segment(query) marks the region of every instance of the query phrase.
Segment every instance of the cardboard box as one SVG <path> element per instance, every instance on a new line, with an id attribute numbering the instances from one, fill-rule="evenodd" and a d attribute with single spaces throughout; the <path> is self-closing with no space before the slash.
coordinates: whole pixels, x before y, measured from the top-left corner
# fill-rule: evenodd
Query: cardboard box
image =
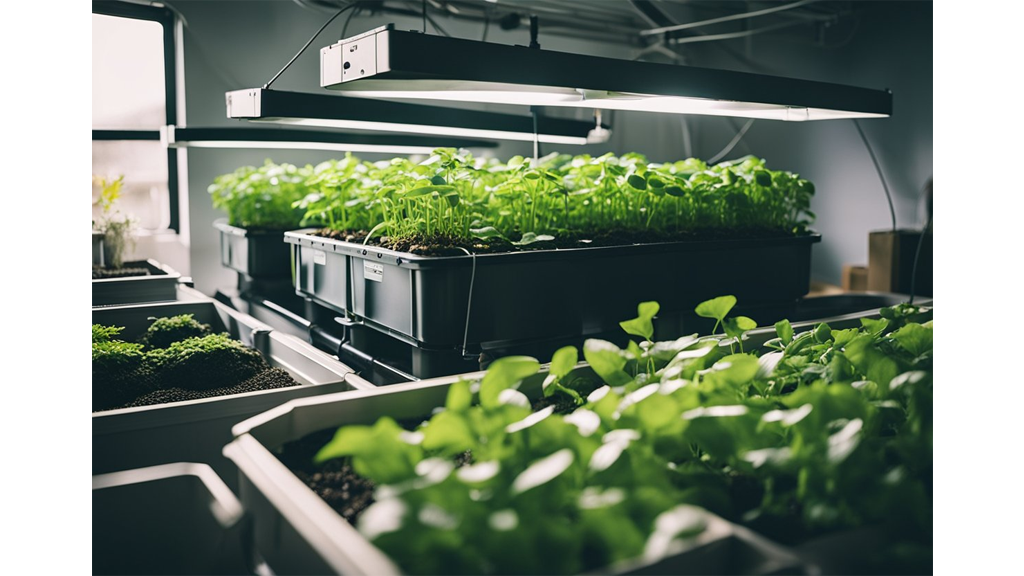
<path id="1" fill-rule="evenodd" d="M 872 231 L 869 235 L 869 258 L 867 280 L 868 290 L 909 294 L 911 289 L 914 260 L 923 232 L 916 230 Z M 917 281 L 914 291 L 921 296 L 933 296 L 933 236 L 929 232 L 924 238 L 917 270 Z"/>

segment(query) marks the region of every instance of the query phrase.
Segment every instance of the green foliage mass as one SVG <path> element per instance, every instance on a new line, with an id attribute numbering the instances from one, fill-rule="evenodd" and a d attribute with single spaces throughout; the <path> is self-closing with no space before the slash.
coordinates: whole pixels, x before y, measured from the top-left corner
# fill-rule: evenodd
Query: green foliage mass
<path id="1" fill-rule="evenodd" d="M 156 379 L 143 351 L 143 345 L 111 339 L 118 335 L 123 328 L 93 325 L 92 360 L 92 370 L 93 410 L 102 410 L 120 405 L 156 388 Z"/>
<path id="2" fill-rule="evenodd" d="M 196 321 L 191 313 L 171 317 L 155 318 L 153 322 L 142 337 L 142 343 L 151 348 L 165 348 L 178 341 L 193 337 L 205 336 L 210 333 L 210 326 Z"/>
<path id="3" fill-rule="evenodd" d="M 318 164 L 307 183 L 311 193 L 294 205 L 305 212 L 303 223 L 343 231 L 372 230 L 372 234 L 398 238 L 413 237 L 488 238 L 497 236 L 519 240 L 521 244 L 567 235 L 576 238 L 625 231 L 673 235 L 714 232 L 801 234 L 815 217 L 809 209 L 814 185 L 789 172 L 768 170 L 763 160 L 752 156 L 711 166 L 697 159 L 662 164 L 649 162 L 640 154 L 592 156 L 552 154 L 537 161 L 517 156 L 504 163 L 492 159 L 474 158 L 465 150 L 437 149 L 428 159 L 416 164 L 402 157 L 370 164 L 347 154 L 346 159 Z"/>
<path id="4" fill-rule="evenodd" d="M 267 159 L 262 167 L 244 166 L 229 174 L 218 176 L 208 188 L 214 207 L 226 211 L 231 225 L 252 229 L 286 230 L 296 228 L 302 219 L 302 209 L 292 206 L 307 195 L 307 182 L 313 170 L 310 166 L 301 168 L 286 163 L 276 164 Z"/>
<path id="5" fill-rule="evenodd" d="M 171 317 L 156 318 L 138 344 L 117 339 L 124 327 L 92 325 L 93 411 L 122 407 L 133 400 L 162 388 L 178 388 L 199 391 L 232 386 L 241 383 L 270 368 L 259 352 L 225 334 L 210 334 L 210 325 L 198 323 L 190 313 Z"/>
<path id="6" fill-rule="evenodd" d="M 92 324 L 92 342 L 94 343 L 106 342 L 119 335 L 124 328 L 123 327 L 109 326 L 105 326 L 98 324 Z"/>
<path id="7" fill-rule="evenodd" d="M 727 297 L 705 302 L 697 309 L 726 328 L 726 334 L 652 343 L 649 323 L 658 306 L 645 302 L 623 328 L 645 341 L 622 349 L 608 341 L 587 340 L 581 352 L 603 385 L 584 396 L 570 375 L 577 356 L 567 348 L 557 352 L 543 383 L 545 394 L 571 394 L 578 407 L 569 414 L 554 413 L 554 406 L 534 412 L 519 386 L 535 386 L 540 363 L 524 356 L 496 360 L 480 384 L 463 381 L 451 385 L 445 405 L 410 433 L 386 416 L 371 426 L 343 426 L 315 459 L 350 458 L 356 471 L 378 484 L 373 505 L 357 520 L 360 531 L 409 573 L 575 573 L 599 570 L 618 561 L 664 555 L 672 542 L 700 533 L 707 510 L 785 544 L 796 545 L 816 537 L 858 528 L 873 530 L 882 538 L 861 556 L 882 572 L 928 572 L 931 568 L 932 496 L 932 325 L 929 311 L 907 305 L 882 310 L 882 318 L 842 331 L 823 324 L 796 335 L 788 321 L 776 324 L 777 335 L 760 354 L 738 352 L 748 325 L 728 316 L 736 298 Z M 454 457 L 469 450 L 473 463 L 458 468 Z"/>
<path id="8" fill-rule="evenodd" d="M 203 337 L 191 337 L 171 344 L 167 347 L 148 351 L 145 356 L 167 385 L 199 390 L 217 388 L 234 385 L 270 367 L 258 351 L 249 347 L 225 334 L 211 334 Z"/>

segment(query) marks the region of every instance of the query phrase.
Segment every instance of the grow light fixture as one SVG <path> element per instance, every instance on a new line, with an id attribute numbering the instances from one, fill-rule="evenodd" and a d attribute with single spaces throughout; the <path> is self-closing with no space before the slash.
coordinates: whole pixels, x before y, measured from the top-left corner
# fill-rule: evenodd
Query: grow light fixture
<path id="1" fill-rule="evenodd" d="M 296 149 L 409 155 L 416 154 L 429 154 L 437 147 L 472 148 L 489 148 L 497 146 L 494 142 L 440 137 L 394 136 L 370 134 L 357 134 L 280 128 L 238 127 L 210 128 L 191 128 L 168 126 L 162 131 L 162 138 L 168 147 L 177 148 L 279 149 Z"/>
<path id="2" fill-rule="evenodd" d="M 487 112 L 321 94 L 300 93 L 254 88 L 225 93 L 228 118 L 298 126 L 337 128 L 351 130 L 395 132 L 463 138 L 481 138 L 503 140 L 534 141 L 534 125 L 532 116 Z M 596 127 L 594 122 L 539 116 L 537 126 L 538 142 L 565 145 L 581 145 L 607 141 L 607 130 L 595 132 L 605 134 L 603 138 L 588 135 Z"/>
<path id="3" fill-rule="evenodd" d="M 341 41 L 321 49 L 321 87 L 367 98 L 446 100 L 726 116 L 793 121 L 889 117 L 892 110 L 892 92 L 834 84 L 741 72 L 623 60 L 503 45 L 396 30 L 391 24 Z"/>

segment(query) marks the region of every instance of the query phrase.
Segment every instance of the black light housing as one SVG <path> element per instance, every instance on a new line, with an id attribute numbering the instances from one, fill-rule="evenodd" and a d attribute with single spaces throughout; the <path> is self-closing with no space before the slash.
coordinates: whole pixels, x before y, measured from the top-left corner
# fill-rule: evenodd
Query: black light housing
<path id="1" fill-rule="evenodd" d="M 886 117 L 892 114 L 892 92 L 827 83 L 732 71 L 614 59 L 430 35 L 417 32 L 395 30 L 391 24 L 340 41 L 321 50 L 321 86 L 355 96 L 390 99 L 432 99 L 540 106 L 559 106 L 742 117 L 795 121 Z"/>
<path id="2" fill-rule="evenodd" d="M 488 112 L 348 97 L 331 94 L 313 94 L 254 88 L 225 93 L 228 118 L 290 125 L 423 134 L 450 137 L 461 137 L 527 141 L 534 141 L 534 125 L 532 116 Z M 539 115 L 537 121 L 537 140 L 542 143 L 573 145 L 604 142 L 609 131 L 595 131 L 595 136 L 589 135 L 596 126 L 595 122 L 556 118 Z"/>

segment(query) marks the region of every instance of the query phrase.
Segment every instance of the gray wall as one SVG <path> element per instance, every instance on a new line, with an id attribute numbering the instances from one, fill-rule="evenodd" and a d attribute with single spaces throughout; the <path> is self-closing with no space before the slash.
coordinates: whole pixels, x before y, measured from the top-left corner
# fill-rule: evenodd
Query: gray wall
<path id="1" fill-rule="evenodd" d="M 922 2 L 855 3 L 862 19 L 851 41 L 838 48 L 815 47 L 773 34 L 746 42 L 730 42 L 728 46 L 746 55 L 742 62 L 710 43 L 687 49 L 687 62 L 696 65 L 760 71 L 893 90 L 896 113 L 892 119 L 863 121 L 893 189 L 900 225 L 916 222 L 916 195 L 932 170 L 931 71 L 931 4 Z M 813 205 L 825 241 L 814 248 L 813 277 L 839 284 L 842 263 L 866 263 L 867 231 L 887 227 L 889 218 L 881 186 L 852 122 L 796 123 L 757 121 L 732 155 L 752 153 L 765 157 L 772 168 L 793 170 L 815 182 L 818 193 Z M 186 114 L 188 126 L 237 125 L 225 117 L 224 91 L 263 85 L 329 16 L 304 9 L 289 1 L 236 1 L 172 1 L 188 23 L 184 33 Z M 191 273 L 199 289 L 206 292 L 234 284 L 234 275 L 220 268 L 217 237 L 210 224 L 222 214 L 211 209 L 206 189 L 216 175 L 269 158 L 295 163 L 315 163 L 338 155 L 330 152 L 253 150 L 188 150 L 188 172 Z M 606 145 L 562 148 L 566 153 L 642 152 L 655 162 L 684 158 L 681 116 L 616 112 L 613 139 Z M 343 15 L 273 85 L 281 90 L 318 91 L 318 49 L 340 37 Z M 712 157 L 730 140 L 743 120 L 688 116 L 694 156 Z M 544 48 L 622 58 L 634 58 L 637 49 L 612 44 L 545 36 L 542 28 L 540 40 Z M 359 16 L 351 20 L 347 36 L 392 21 L 402 28 L 419 29 L 420 19 Z M 480 38 L 480 25 L 443 19 L 443 26 L 456 37 Z M 511 44 L 527 44 L 526 31 L 505 32 L 492 25 L 487 41 Z M 491 152 L 499 157 L 532 153 L 528 143 L 505 143 Z M 558 110 L 556 114 L 589 118 L 588 110 Z M 505 106 L 490 109 L 523 112 Z"/>

